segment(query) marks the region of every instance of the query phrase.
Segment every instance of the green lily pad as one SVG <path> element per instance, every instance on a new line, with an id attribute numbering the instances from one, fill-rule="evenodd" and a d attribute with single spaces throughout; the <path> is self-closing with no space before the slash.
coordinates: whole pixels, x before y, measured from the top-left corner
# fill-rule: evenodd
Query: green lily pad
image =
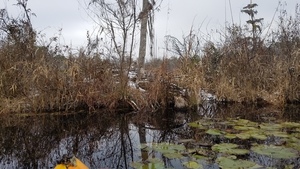
<path id="1" fill-rule="evenodd" d="M 271 157 L 271 158 L 284 159 L 289 159 L 298 157 L 298 152 L 295 150 L 291 148 L 287 148 L 282 146 L 266 145 L 259 145 L 251 148 L 252 151 L 256 153 L 261 155 L 265 155 Z"/>
<path id="2" fill-rule="evenodd" d="M 290 137 L 288 133 L 279 131 L 267 131 L 266 134 L 267 135 L 278 137 L 286 138 Z"/>
<path id="3" fill-rule="evenodd" d="M 192 161 L 188 161 L 190 162 L 184 162 L 183 165 L 188 168 L 191 169 L 202 169 L 203 168 L 202 165 L 198 164 L 199 163 Z"/>
<path id="4" fill-rule="evenodd" d="M 272 131 L 277 130 L 277 131 L 281 130 L 283 126 L 279 124 L 267 123 L 263 123 L 259 125 L 259 128 L 265 131 Z"/>
<path id="5" fill-rule="evenodd" d="M 142 162 L 133 162 L 129 165 L 133 168 L 136 169 L 142 169 L 144 165 L 144 163 Z"/>
<path id="6" fill-rule="evenodd" d="M 242 126 L 253 127 L 257 127 L 258 125 L 258 123 L 250 121 L 251 120 L 241 119 L 233 119 L 235 120 L 230 120 L 230 124 L 234 126 Z"/>
<path id="7" fill-rule="evenodd" d="M 249 168 L 253 167 L 257 164 L 251 161 L 241 160 L 236 160 L 224 157 L 218 157 L 216 160 L 216 161 L 221 168 L 224 169 L 234 169 Z"/>
<path id="8" fill-rule="evenodd" d="M 209 158 L 201 155 L 193 154 L 192 157 L 195 157 L 193 158 L 201 160 L 202 159 L 207 160 Z"/>
<path id="9" fill-rule="evenodd" d="M 157 158 L 151 158 L 149 159 L 145 162 L 133 162 L 130 164 L 132 168 L 137 169 L 153 168 L 158 169 L 165 169 L 164 164 L 162 160 Z"/>
<path id="10" fill-rule="evenodd" d="M 245 125 L 249 122 L 251 122 L 249 120 L 245 119 L 234 119 L 230 121 L 234 122 L 235 125 Z"/>
<path id="11" fill-rule="evenodd" d="M 237 138 L 239 138 L 243 140 L 245 140 L 250 139 L 251 135 L 247 132 L 244 132 L 236 134 Z"/>
<path id="12" fill-rule="evenodd" d="M 263 169 L 264 167 L 258 164 L 255 164 L 255 165 L 247 169 Z M 274 168 L 268 167 L 265 169 L 276 169 L 278 168 Z"/>
<path id="13" fill-rule="evenodd" d="M 154 148 L 154 150 L 163 154 L 171 153 L 175 153 L 176 151 L 173 149 L 166 149 Z"/>
<path id="14" fill-rule="evenodd" d="M 231 156 L 226 156 L 226 158 L 233 159 L 233 160 L 237 159 L 237 156 L 233 155 L 229 155 Z"/>
<path id="15" fill-rule="evenodd" d="M 170 159 L 178 159 L 183 157 L 183 155 L 179 153 L 165 153 L 162 155 Z"/>
<path id="16" fill-rule="evenodd" d="M 231 154 L 240 155 L 248 154 L 249 152 L 249 150 L 244 149 L 240 149 L 236 148 L 239 146 L 237 144 L 227 143 L 223 143 L 221 144 L 215 144 L 212 148 L 213 151 L 217 151 L 223 153 Z"/>
<path id="17" fill-rule="evenodd" d="M 229 149 L 237 148 L 239 145 L 231 143 L 222 143 L 220 144 L 216 144 L 212 146 L 212 150 L 215 151 L 221 152 L 225 151 Z"/>
<path id="18" fill-rule="evenodd" d="M 293 131 L 297 132 L 300 132 L 300 128 L 297 128 Z"/>
<path id="19" fill-rule="evenodd" d="M 290 136 L 292 137 L 290 137 L 286 140 L 291 143 L 296 143 L 300 145 L 300 139 L 296 137 Z"/>
<path id="20" fill-rule="evenodd" d="M 266 140 L 268 137 L 265 135 L 261 133 L 251 133 L 251 137 L 259 140 Z"/>
<path id="21" fill-rule="evenodd" d="M 237 138 L 236 134 L 235 134 L 228 133 L 224 135 L 224 137 L 229 139 L 233 139 Z"/>
<path id="22" fill-rule="evenodd" d="M 173 149 L 172 149 L 170 144 L 168 143 L 155 143 L 157 144 L 153 144 L 152 147 L 155 151 L 157 151 L 161 153 L 173 153 L 177 152 Z"/>
<path id="23" fill-rule="evenodd" d="M 176 142 L 181 143 L 186 143 L 195 142 L 195 140 L 193 139 L 180 139 Z"/>
<path id="24" fill-rule="evenodd" d="M 285 122 L 281 123 L 282 126 L 288 128 L 299 128 L 300 127 L 300 123 L 292 122 Z"/>
<path id="25" fill-rule="evenodd" d="M 249 150 L 243 149 L 230 149 L 225 153 L 231 154 L 240 155 L 244 155 L 249 153 Z"/>
<path id="26" fill-rule="evenodd" d="M 185 146 L 182 144 L 173 144 L 169 147 L 171 148 L 178 151 L 182 151 L 186 150 Z"/>
<path id="27" fill-rule="evenodd" d="M 286 165 L 284 169 L 293 169 L 294 167 L 294 165 L 287 165 L 287 167 Z"/>
<path id="28" fill-rule="evenodd" d="M 241 124 L 246 124 L 250 122 L 250 120 L 244 119 L 240 119 L 236 120 L 236 123 Z"/>
<path id="29" fill-rule="evenodd" d="M 172 154 L 182 151 L 186 150 L 185 146 L 181 144 L 176 144 L 161 142 L 163 143 L 156 143 L 152 145 L 152 148 L 156 151 L 161 153 L 165 155 L 166 153 L 171 159 Z"/>
<path id="30" fill-rule="evenodd" d="M 291 138 L 286 139 L 286 146 L 294 149 L 300 151 L 300 140 L 298 138 L 294 137 L 289 137 Z"/>
<path id="31" fill-rule="evenodd" d="M 167 143 L 164 142 L 160 143 L 156 143 L 151 146 L 155 149 L 169 149 L 181 151 L 181 150 L 185 150 L 185 149 L 184 145 L 180 144 Z"/>
<path id="32" fill-rule="evenodd" d="M 149 168 L 150 169 L 150 168 L 161 169 L 165 169 L 164 164 L 163 162 L 155 163 L 149 162 L 151 163 L 144 164 L 144 165 L 141 169 Z"/>
<path id="33" fill-rule="evenodd" d="M 211 119 L 207 118 L 205 119 L 200 120 L 200 123 L 204 126 L 210 126 L 215 123 L 215 121 L 214 123 Z"/>
<path id="34" fill-rule="evenodd" d="M 207 134 L 212 135 L 222 135 L 223 133 L 223 132 L 217 129 L 210 129 L 206 131 Z"/>
<path id="35" fill-rule="evenodd" d="M 300 151 L 300 144 L 298 143 L 289 143 L 286 145 L 296 150 Z"/>
<path id="36" fill-rule="evenodd" d="M 300 138 L 300 133 L 293 133 L 290 135 L 296 138 Z"/>
<path id="37" fill-rule="evenodd" d="M 191 127 L 192 127 L 200 129 L 204 129 L 203 130 L 207 128 L 205 127 L 198 121 L 189 123 L 187 124 Z"/>
<path id="38" fill-rule="evenodd" d="M 257 128 L 250 126 L 234 126 L 233 128 L 237 130 L 245 131 L 254 130 Z"/>

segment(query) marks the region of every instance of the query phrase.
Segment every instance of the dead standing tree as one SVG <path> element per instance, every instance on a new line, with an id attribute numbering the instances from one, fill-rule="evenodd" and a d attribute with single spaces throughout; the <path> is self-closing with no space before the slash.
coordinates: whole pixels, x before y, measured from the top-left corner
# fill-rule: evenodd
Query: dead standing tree
<path id="1" fill-rule="evenodd" d="M 136 28 L 140 22 L 140 38 L 138 62 L 138 73 L 140 78 L 141 70 L 144 66 L 147 44 L 147 37 L 149 34 L 150 42 L 150 55 L 153 55 L 152 51 L 153 47 L 154 37 L 154 31 L 153 27 L 154 17 L 154 7 L 157 1 L 153 0 L 143 0 L 142 4 L 138 4 L 141 1 L 131 0 L 91 0 L 88 6 L 90 10 L 95 15 L 98 20 L 96 22 L 101 28 L 102 31 L 111 39 L 112 43 L 111 43 L 116 53 L 117 53 L 120 65 L 120 70 L 123 71 L 124 67 L 124 63 L 126 59 L 125 56 L 129 57 L 129 60 L 132 60 L 132 54 L 134 49 L 134 43 L 136 39 Z M 142 5 L 142 10 L 138 11 L 138 5 Z"/>
<path id="2" fill-rule="evenodd" d="M 135 0 L 89 0 L 88 8 L 94 15 L 94 21 L 99 25 L 101 36 L 105 36 L 105 39 L 109 39 L 111 41 L 106 43 L 110 45 L 107 48 L 110 59 L 114 59 L 116 64 L 115 68 L 118 70 L 118 81 L 116 89 L 119 93 L 119 99 L 126 102 L 131 101 L 127 99 L 129 95 L 127 88 L 128 82 L 128 75 L 133 56 L 134 48 L 136 41 L 137 32 L 136 29 L 141 21 L 140 35 L 141 39 L 140 42 L 139 59 L 138 64 L 139 66 L 137 71 L 140 72 L 140 68 L 144 66 L 146 52 L 146 48 L 147 30 L 149 30 L 150 37 L 150 41 L 153 42 L 153 7 L 155 4 L 155 0 L 151 0 L 151 4 L 148 0 L 144 0 L 142 10 L 139 10 L 141 5 L 141 1 Z"/>
<path id="3" fill-rule="evenodd" d="M 122 100 L 126 99 L 127 94 L 126 90 L 128 81 L 128 74 L 132 58 L 134 47 L 137 23 L 138 22 L 137 15 L 137 0 L 109 0 L 111 1 L 103 0 L 92 0 L 88 6 L 90 10 L 96 17 L 95 22 L 99 25 L 101 36 L 105 36 L 107 40 L 110 39 L 109 46 L 110 44 L 110 58 L 115 60 L 116 65 L 115 67 L 118 71 L 118 77 L 119 85 L 117 89 L 120 91 L 120 95 Z M 129 63 L 126 62 L 129 60 Z"/>
<path id="4" fill-rule="evenodd" d="M 101 30 L 106 31 L 105 35 L 109 35 L 112 41 L 113 46 L 119 56 L 120 60 L 125 61 L 124 54 L 129 51 L 129 57 L 132 57 L 133 48 L 134 44 L 136 27 L 140 20 L 140 41 L 139 48 L 138 69 L 138 73 L 142 67 L 143 68 L 145 60 L 147 43 L 147 36 L 149 30 L 150 44 L 150 54 L 152 57 L 153 53 L 152 53 L 154 38 L 154 31 L 153 27 L 154 19 L 154 7 L 157 1 L 153 0 L 149 1 L 150 0 L 143 0 L 142 6 L 142 10 L 138 13 L 138 1 L 134 0 L 110 0 L 112 1 L 104 0 L 93 0 L 88 4 L 89 8 L 99 21 L 95 21 L 101 28 Z M 118 41 L 121 39 L 121 45 Z M 128 46 L 131 48 L 128 51 Z M 117 37 L 117 36 L 121 38 L 119 39 Z M 117 35 L 121 34 L 121 36 Z"/>
<path id="5" fill-rule="evenodd" d="M 155 0 L 151 0 L 151 4 L 148 0 L 143 0 L 143 6 L 142 10 L 139 15 L 138 19 L 142 20 L 141 21 L 140 38 L 139 56 L 138 61 L 138 71 L 137 69 L 138 75 L 138 79 L 141 79 L 143 72 L 144 65 L 145 61 L 146 52 L 147 40 L 147 26 L 149 26 L 150 43 L 150 55 L 153 55 L 152 51 L 154 35 L 153 24 L 154 19 L 154 15 L 153 8 L 155 4 Z M 148 24 L 149 21 L 149 25 Z"/>

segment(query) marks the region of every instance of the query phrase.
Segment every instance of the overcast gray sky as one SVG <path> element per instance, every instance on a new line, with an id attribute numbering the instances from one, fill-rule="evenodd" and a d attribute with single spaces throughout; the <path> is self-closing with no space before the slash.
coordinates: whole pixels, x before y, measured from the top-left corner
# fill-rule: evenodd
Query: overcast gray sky
<path id="1" fill-rule="evenodd" d="M 188 34 L 192 25 L 196 29 L 201 27 L 201 31 L 205 34 L 213 33 L 211 31 L 217 29 L 221 30 L 224 29 L 225 21 L 226 20 L 231 23 L 233 21 L 238 24 L 244 24 L 248 18 L 247 14 L 243 14 L 239 11 L 251 1 L 249 0 L 163 0 L 159 10 L 156 14 L 155 25 L 155 31 L 159 50 L 162 50 L 164 43 L 163 43 L 165 35 L 170 35 L 181 38 L 183 34 Z M 58 35 L 60 29 L 62 29 L 62 42 L 68 45 L 72 44 L 75 47 L 81 46 L 86 44 L 86 31 L 92 31 L 95 26 L 93 22 L 87 15 L 82 0 L 29 0 L 28 5 L 37 16 L 32 18 L 33 27 L 45 34 L 47 38 Z M 257 3 L 259 6 L 257 7 L 258 13 L 257 17 L 263 17 L 265 27 L 270 24 L 279 2 L 278 0 L 253 0 L 253 3 Z M 12 5 L 16 0 L 0 0 L 0 8 L 7 7 L 10 13 L 15 13 L 20 9 Z M 296 4 L 300 0 L 286 0 L 288 13 L 294 14 Z M 278 11 L 276 17 L 278 16 Z"/>

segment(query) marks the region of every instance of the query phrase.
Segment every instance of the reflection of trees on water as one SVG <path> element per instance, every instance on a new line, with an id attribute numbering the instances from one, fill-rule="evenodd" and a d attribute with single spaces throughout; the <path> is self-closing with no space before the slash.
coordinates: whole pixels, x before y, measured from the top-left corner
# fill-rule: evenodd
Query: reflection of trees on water
<path id="1" fill-rule="evenodd" d="M 83 156 L 94 150 L 90 149 L 90 148 L 93 143 L 105 136 L 109 135 L 110 132 L 107 128 L 114 125 L 114 121 L 108 119 L 104 117 L 97 116 L 86 114 L 80 114 L 65 116 L 53 116 L 49 115 L 30 117 L 3 117 L 2 122 L 0 125 L 0 160 L 1 158 L 0 167 L 1 169 L 10 168 L 28 168 L 32 169 L 49 168 L 55 166 L 56 160 L 66 153 L 73 153 L 80 157 Z"/>
<path id="2" fill-rule="evenodd" d="M 216 115 L 217 111 L 217 103 L 214 101 L 209 100 L 207 101 L 203 101 L 203 103 L 198 106 L 198 110 L 197 111 L 200 116 L 207 118 L 212 118 Z"/>
<path id="3" fill-rule="evenodd" d="M 137 139 L 134 139 L 134 134 L 130 130 L 135 127 L 131 125 L 127 116 L 125 115 L 120 115 L 118 118 L 118 125 L 113 128 L 108 129 L 113 134 L 100 140 L 94 145 L 93 154 L 89 157 L 92 157 L 91 162 L 94 164 L 90 164 L 91 168 L 129 168 L 130 163 L 134 160 L 134 153 L 137 149 L 136 144 Z"/>
<path id="4" fill-rule="evenodd" d="M 242 118 L 248 118 L 259 117 L 265 114 L 266 110 L 258 116 L 256 111 L 249 108 L 247 109 L 233 106 L 226 108 L 214 105 L 210 105 L 203 109 L 204 114 L 198 111 L 188 113 L 184 113 L 169 111 L 150 113 L 144 112 L 136 114 L 123 114 L 100 112 L 98 114 L 80 113 L 69 115 L 46 115 L 22 117 L 2 117 L 0 127 L 0 169 L 11 168 L 39 168 L 50 168 L 54 166 L 57 160 L 61 158 L 63 154 L 74 154 L 91 168 L 130 168 L 131 161 L 142 161 L 153 157 L 163 159 L 166 167 L 178 168 L 181 163 L 177 160 L 170 160 L 163 157 L 158 152 L 145 152 L 140 149 L 140 145 L 144 143 L 175 142 L 179 139 L 187 139 L 195 137 L 195 131 L 191 130 L 186 123 L 197 120 L 201 117 L 223 118 L 232 117 L 237 115 Z M 292 116 L 286 113 L 285 116 Z"/>
<path id="5" fill-rule="evenodd" d="M 47 158 L 47 154 L 44 152 L 50 152 L 52 148 L 48 145 L 54 145 L 58 139 L 54 133 L 56 129 L 50 126 L 49 125 L 56 125 L 54 124 L 49 124 L 48 126 L 43 125 L 39 120 L 32 119 L 30 120 L 24 117 L 22 118 L 18 117 L 10 118 L 5 117 L 1 121 L 0 133 L 1 137 L 0 138 L 1 142 L 0 148 L 1 164 L 0 168 L 40 168 L 40 166 L 49 166 L 47 165 L 54 162 L 51 159 Z M 48 141 L 41 141 L 46 140 Z"/>
<path id="6" fill-rule="evenodd" d="M 300 120 L 300 106 L 298 105 L 288 105 L 290 106 L 286 106 L 284 109 L 283 117 L 286 119 L 288 119 L 292 121 L 299 122 Z M 300 100 L 299 101 L 300 103 Z"/>
<path id="7" fill-rule="evenodd" d="M 74 154 L 91 168 L 130 168 L 131 161 L 137 161 L 144 160 L 150 157 L 161 157 L 161 155 L 153 153 L 149 154 L 140 150 L 140 144 L 147 142 L 173 142 L 181 135 L 180 137 L 188 133 L 188 129 L 182 124 L 186 119 L 185 114 L 175 115 L 177 114 L 172 112 L 166 113 L 159 113 L 154 116 L 148 117 L 148 120 L 142 119 L 131 117 L 134 114 L 119 114 L 111 113 L 107 116 L 104 111 L 97 114 L 80 113 L 69 115 L 47 115 L 20 117 L 3 117 L 0 126 L 0 169 L 10 168 L 39 169 L 54 167 L 57 161 L 65 154 Z M 167 166 L 173 165 L 170 160 L 164 159 Z"/>
<path id="8" fill-rule="evenodd" d="M 263 121 L 266 119 L 282 119 L 290 121 L 299 121 L 300 119 L 299 113 L 300 109 L 299 110 L 299 105 L 288 105 L 282 109 L 271 105 L 263 107 L 260 106 L 255 104 L 235 103 L 226 103 L 211 101 L 205 101 L 200 105 L 198 106 L 196 119 L 200 117 L 199 116 L 203 118 L 224 118 L 222 119 L 238 117 L 254 121 Z"/>
<path id="9" fill-rule="evenodd" d="M 186 122 L 191 120 L 189 114 L 185 113 L 170 111 L 165 111 L 161 112 L 156 112 L 153 114 L 141 114 L 140 120 L 134 120 L 140 123 L 136 126 L 138 126 L 138 130 L 140 139 L 139 139 L 141 144 L 146 143 L 151 147 L 151 143 L 162 143 L 160 142 L 175 143 L 179 139 L 187 138 L 191 138 L 191 133 L 188 126 L 187 127 Z M 154 151 L 149 151 L 140 150 L 141 158 L 137 161 L 145 161 L 149 158 L 158 158 L 163 160 L 165 167 L 169 168 L 182 168 L 181 163 L 179 159 L 170 159 L 166 158 L 159 153 Z"/>
<path id="10" fill-rule="evenodd" d="M 146 143 L 154 142 L 152 143 L 167 142 L 173 142 L 178 139 L 179 136 L 182 137 L 185 135 L 189 136 L 188 126 L 186 125 L 187 121 L 191 121 L 190 116 L 188 113 L 184 113 L 171 111 L 165 111 L 163 112 L 156 112 L 152 114 L 141 114 L 137 116 L 144 116 L 142 117 L 137 117 L 133 120 L 138 124 L 136 124 L 139 128 L 139 135 L 144 137 L 146 138 L 140 138 L 140 142 L 143 143 L 148 142 Z"/>

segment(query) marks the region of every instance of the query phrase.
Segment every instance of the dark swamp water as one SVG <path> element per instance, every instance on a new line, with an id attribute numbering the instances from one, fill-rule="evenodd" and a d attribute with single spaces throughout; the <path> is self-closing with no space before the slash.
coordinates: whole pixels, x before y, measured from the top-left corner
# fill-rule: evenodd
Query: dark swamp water
<path id="1" fill-rule="evenodd" d="M 103 111 L 96 113 L 89 113 L 79 112 L 66 115 L 46 114 L 31 116 L 26 115 L 2 116 L 0 127 L 0 169 L 33 169 L 54 168 L 57 161 L 65 154 L 74 154 L 80 159 L 91 169 L 143 168 L 141 169 L 170 168 L 182 169 L 187 168 L 203 168 L 207 169 L 230 168 L 238 167 L 227 167 L 228 159 L 231 165 L 237 165 L 247 160 L 258 164 L 252 168 L 296 168 L 300 168 L 299 147 L 293 147 L 294 156 L 289 151 L 288 158 L 275 157 L 253 153 L 250 149 L 250 145 L 256 144 L 285 146 L 287 136 L 281 133 L 293 134 L 294 143 L 300 145 L 299 137 L 300 129 L 297 128 L 300 121 L 300 107 L 291 106 L 281 111 L 271 108 L 260 108 L 238 105 L 225 105 L 208 104 L 193 112 L 175 112 L 171 110 L 163 112 L 150 113 L 146 112 L 121 114 Z M 293 130 L 280 130 L 281 134 L 268 134 L 264 140 L 259 137 L 249 139 L 224 137 L 226 131 L 239 135 L 227 121 L 229 120 L 243 119 L 245 123 L 249 120 L 261 128 L 266 124 L 277 126 L 277 122 L 291 122 Z M 248 149 L 248 153 L 228 153 L 228 147 L 225 152 L 220 148 L 215 153 L 210 149 L 216 149 L 215 144 L 232 143 L 240 145 L 244 149 Z M 205 129 L 190 124 L 196 121 L 200 124 L 207 125 Z M 241 159 L 240 163 L 234 164 L 232 160 Z M 243 169 L 252 167 L 239 167 Z M 209 124 L 203 124 L 210 120 Z"/>

